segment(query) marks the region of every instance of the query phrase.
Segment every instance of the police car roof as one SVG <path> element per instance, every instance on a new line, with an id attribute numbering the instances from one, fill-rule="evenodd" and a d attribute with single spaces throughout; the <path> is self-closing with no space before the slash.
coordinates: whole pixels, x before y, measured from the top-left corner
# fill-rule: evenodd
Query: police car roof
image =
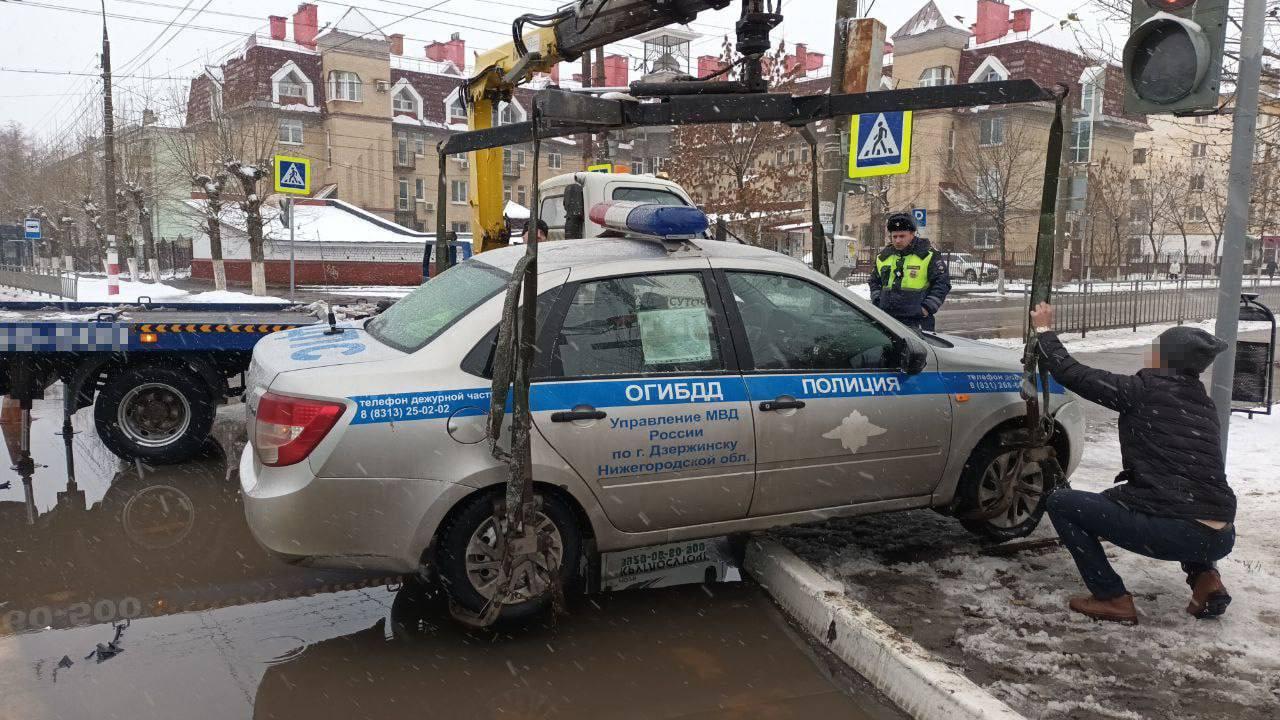
<path id="1" fill-rule="evenodd" d="M 624 261 L 678 259 L 691 257 L 688 253 L 671 253 L 659 242 L 647 239 L 621 237 L 572 240 L 546 241 L 539 245 L 538 260 L 539 270 L 544 271 Z M 706 258 L 755 259 L 769 259 L 798 263 L 796 259 L 766 249 L 735 243 L 705 239 L 681 241 L 697 250 L 697 257 Z M 483 253 L 472 259 L 510 273 L 525 250 L 522 244 Z"/>

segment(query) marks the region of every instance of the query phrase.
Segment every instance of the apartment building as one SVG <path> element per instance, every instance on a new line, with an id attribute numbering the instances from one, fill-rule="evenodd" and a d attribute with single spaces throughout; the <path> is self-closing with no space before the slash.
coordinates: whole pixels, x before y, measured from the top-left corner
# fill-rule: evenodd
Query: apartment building
<path id="1" fill-rule="evenodd" d="M 1074 42 L 1054 24 L 1037 31 L 1032 9 L 1013 10 L 1002 0 L 976 0 L 976 22 L 967 26 L 948 16 L 931 0 L 891 36 L 894 51 L 885 60 L 885 88 L 906 88 L 1031 78 L 1047 88 L 1063 82 L 1071 89 L 1072 115 L 1064 164 L 1062 243 L 1063 262 L 1077 269 L 1087 253 L 1089 233 L 1104 230 L 1088 223 L 1090 198 L 1098 196 L 1102 170 L 1127 177 L 1136 134 L 1147 129 L 1144 117 L 1128 115 L 1123 111 L 1122 72 L 1117 65 L 1089 59 L 1073 48 Z M 1049 103 L 999 105 L 993 97 L 993 105 L 962 109 L 915 112 L 911 173 L 868 182 L 864 193 L 851 204 L 845 220 L 867 246 L 884 242 L 879 224 L 886 212 L 926 209 L 929 225 L 922 232 L 943 249 L 980 253 L 997 261 L 1001 231 L 1005 241 L 1007 271 L 1031 264 L 1038 226 L 1045 154 L 1054 107 Z"/>
<path id="2" fill-rule="evenodd" d="M 322 198 L 338 198 L 411 229 L 434 231 L 438 213 L 444 213 L 448 229 L 470 233 L 471 172 L 466 157 L 451 158 L 444 164 L 448 191 L 444 207 L 437 207 L 438 144 L 449 135 L 466 129 L 466 110 L 458 94 L 468 71 L 466 42 L 456 34 L 411 52 L 401 34 L 383 34 L 359 9 L 352 8 L 322 31 L 317 5 L 303 2 L 291 18 L 270 16 L 268 35 L 249 35 L 237 54 L 219 65 L 208 67 L 190 83 L 186 125 L 189 132 L 215 134 L 218 126 L 231 126 L 241 152 L 260 158 L 279 153 L 311 160 L 313 195 Z M 532 194 L 532 147 L 520 146 L 504 149 L 504 188 L 509 201 L 527 207 Z M 563 137 L 543 144 L 540 172 L 542 178 L 585 168 L 578 141 Z M 495 113 L 497 123 L 523 122 L 532 103 L 532 90 L 521 90 Z"/>

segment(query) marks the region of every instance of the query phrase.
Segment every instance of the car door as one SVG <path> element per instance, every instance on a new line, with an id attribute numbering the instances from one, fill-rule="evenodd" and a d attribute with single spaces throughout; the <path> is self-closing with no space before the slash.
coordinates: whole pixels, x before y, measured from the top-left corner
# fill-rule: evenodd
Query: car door
<path id="1" fill-rule="evenodd" d="M 616 527 L 627 532 L 642 532 L 746 518 L 754 483 L 754 437 L 751 414 L 717 295 L 709 293 L 710 270 L 695 269 L 586 280 L 568 285 L 540 342 L 551 342 L 535 375 L 531 398 L 535 425 L 547 441 L 595 492 L 604 512 Z"/>
<path id="2" fill-rule="evenodd" d="M 728 269 L 716 272 L 734 332 L 756 429 L 757 484 L 749 515 L 759 516 L 930 495 L 944 468 L 950 438 L 952 410 L 935 367 L 913 377 L 897 369 L 902 340 L 846 298 L 801 277 L 771 272 Z"/>

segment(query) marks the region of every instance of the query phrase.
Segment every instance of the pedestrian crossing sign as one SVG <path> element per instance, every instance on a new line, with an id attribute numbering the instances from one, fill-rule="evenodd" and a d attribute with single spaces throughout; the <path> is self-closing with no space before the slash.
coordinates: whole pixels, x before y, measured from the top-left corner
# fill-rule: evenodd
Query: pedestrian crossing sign
<path id="1" fill-rule="evenodd" d="M 310 195 L 310 161 L 306 159 L 276 155 L 274 159 L 275 171 L 275 191 L 279 193 Z"/>
<path id="2" fill-rule="evenodd" d="M 853 116 L 851 121 L 848 178 L 860 178 L 909 173 L 910 167 L 912 132 L 912 111 L 873 113 Z"/>

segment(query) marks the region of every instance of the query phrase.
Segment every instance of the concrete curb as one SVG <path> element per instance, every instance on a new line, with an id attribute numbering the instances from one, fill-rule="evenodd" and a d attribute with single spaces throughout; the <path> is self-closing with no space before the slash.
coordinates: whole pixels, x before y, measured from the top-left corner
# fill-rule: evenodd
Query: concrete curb
<path id="1" fill-rule="evenodd" d="M 916 720 L 1026 720 L 1023 716 L 881 620 L 865 607 L 846 597 L 842 584 L 824 577 L 785 547 L 770 541 L 753 540 L 747 547 L 746 567 L 756 579 L 801 626 Z"/>

